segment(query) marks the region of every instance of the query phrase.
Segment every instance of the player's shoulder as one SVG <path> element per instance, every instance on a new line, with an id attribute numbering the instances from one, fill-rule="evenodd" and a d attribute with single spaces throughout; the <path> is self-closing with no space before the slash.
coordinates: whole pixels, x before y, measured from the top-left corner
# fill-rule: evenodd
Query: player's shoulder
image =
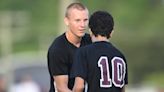
<path id="1" fill-rule="evenodd" d="M 52 44 L 52 46 L 59 46 L 59 48 L 61 44 L 62 46 L 65 40 L 65 34 L 63 34 L 55 38 Z"/>
<path id="2" fill-rule="evenodd" d="M 118 47 L 112 45 L 112 47 L 113 47 L 115 52 L 114 53 L 118 56 L 124 59 L 125 61 L 125 57 L 123 52 L 120 48 L 116 48 Z"/>
<path id="3" fill-rule="evenodd" d="M 65 38 L 65 33 L 61 35 L 56 38 L 55 39 L 53 43 L 55 44 L 53 45 L 59 45 L 63 44 L 64 40 L 65 42 L 66 36 Z"/>
<path id="4" fill-rule="evenodd" d="M 61 49 L 64 49 L 65 43 L 65 34 L 63 34 L 59 36 L 54 39 L 49 48 L 49 50 L 53 50 L 51 51 L 57 50 L 57 51 Z"/>

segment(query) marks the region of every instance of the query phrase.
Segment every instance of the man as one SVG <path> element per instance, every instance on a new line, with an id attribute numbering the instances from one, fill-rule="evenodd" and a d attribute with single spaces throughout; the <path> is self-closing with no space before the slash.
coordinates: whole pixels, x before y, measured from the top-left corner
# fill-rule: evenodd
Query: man
<path id="1" fill-rule="evenodd" d="M 108 13 L 104 11 L 97 11 L 90 17 L 89 22 L 90 33 L 93 43 L 89 45 L 82 47 L 78 49 L 76 54 L 75 55 L 75 59 L 72 66 L 71 77 L 75 77 L 75 84 L 73 88 L 73 92 L 83 92 L 84 88 L 84 82 L 86 81 L 88 84 L 88 92 L 125 92 L 125 86 L 128 82 L 127 77 L 127 65 L 126 60 L 123 54 L 107 40 L 111 37 L 111 34 L 114 26 L 114 22 L 112 16 Z"/>
<path id="2" fill-rule="evenodd" d="M 60 36 L 56 38 L 50 47 L 48 51 L 48 65 L 49 71 L 51 78 L 51 85 L 50 92 L 55 92 L 55 90 L 54 86 L 56 86 L 56 90 L 59 92 L 71 92 L 71 90 L 73 87 L 74 83 L 74 79 L 72 79 L 69 77 L 73 59 L 74 54 L 79 47 L 89 44 L 91 41 L 90 36 L 87 34 L 85 34 L 85 31 L 87 27 L 88 23 L 88 10 L 85 6 L 80 3 L 71 3 L 67 8 L 64 21 L 68 28 L 66 32 Z"/>

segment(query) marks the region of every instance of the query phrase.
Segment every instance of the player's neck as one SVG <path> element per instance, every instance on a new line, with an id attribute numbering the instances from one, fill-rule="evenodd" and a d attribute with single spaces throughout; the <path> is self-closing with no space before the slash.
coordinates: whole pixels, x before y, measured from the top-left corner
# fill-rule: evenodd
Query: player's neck
<path id="1" fill-rule="evenodd" d="M 64 34 L 66 34 L 66 37 L 68 41 L 72 44 L 77 47 L 80 47 L 81 39 L 83 38 L 78 37 L 69 31 L 68 31 Z"/>
<path id="2" fill-rule="evenodd" d="M 109 42 L 109 41 L 106 37 L 102 36 L 98 36 L 100 35 L 96 36 L 98 37 L 92 36 L 92 40 L 93 42 L 104 41 Z"/>

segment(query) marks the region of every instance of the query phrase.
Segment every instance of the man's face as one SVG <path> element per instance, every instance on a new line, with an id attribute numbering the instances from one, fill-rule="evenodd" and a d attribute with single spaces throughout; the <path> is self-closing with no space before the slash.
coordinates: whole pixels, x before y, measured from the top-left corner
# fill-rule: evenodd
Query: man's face
<path id="1" fill-rule="evenodd" d="M 73 9 L 69 10 L 68 18 L 67 16 L 66 18 L 67 23 L 69 30 L 70 31 L 75 35 L 75 36 L 80 37 L 84 36 L 85 32 L 86 28 L 87 30 L 88 24 L 88 10 L 80 10 L 76 9 Z"/>

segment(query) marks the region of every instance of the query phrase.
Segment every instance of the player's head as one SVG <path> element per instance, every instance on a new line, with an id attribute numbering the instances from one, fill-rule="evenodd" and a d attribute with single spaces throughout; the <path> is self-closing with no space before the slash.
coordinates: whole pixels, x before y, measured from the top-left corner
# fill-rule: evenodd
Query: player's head
<path id="1" fill-rule="evenodd" d="M 85 33 L 85 31 L 88 25 L 88 19 L 89 15 L 88 10 L 83 4 L 79 3 L 73 3 L 69 5 L 66 10 L 65 17 L 65 22 L 68 27 L 68 30 L 73 34 L 78 37 L 82 37 Z"/>
<path id="2" fill-rule="evenodd" d="M 89 28 L 90 28 L 92 32 L 95 37 L 99 35 L 109 38 L 110 38 L 110 35 L 113 29 L 114 25 L 114 21 L 112 15 L 105 11 L 97 11 L 95 12 L 91 15 L 91 16 L 89 20 Z"/>

